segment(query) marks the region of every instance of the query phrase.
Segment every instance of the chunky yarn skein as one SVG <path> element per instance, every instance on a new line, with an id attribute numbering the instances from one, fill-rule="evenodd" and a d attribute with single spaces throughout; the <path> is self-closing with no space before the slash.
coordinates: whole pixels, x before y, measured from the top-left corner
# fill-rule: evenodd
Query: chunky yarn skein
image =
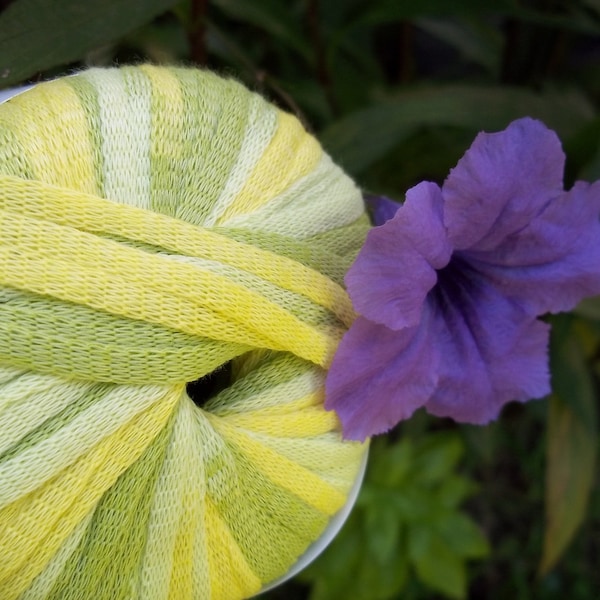
<path id="1" fill-rule="evenodd" d="M 249 597 L 286 572 L 343 506 L 365 451 L 365 445 L 342 441 L 337 416 L 323 409 L 324 375 L 339 340 L 355 316 L 342 285 L 344 273 L 362 243 L 368 225 L 359 191 L 296 120 L 234 81 L 193 69 L 142 66 L 119 69 L 95 69 L 37 86 L 0 106 L 0 596 L 3 600 L 232 599 Z M 209 394 L 206 381 L 226 378 L 227 384 Z M 204 390 L 205 398 L 192 400 L 192 389 Z"/>

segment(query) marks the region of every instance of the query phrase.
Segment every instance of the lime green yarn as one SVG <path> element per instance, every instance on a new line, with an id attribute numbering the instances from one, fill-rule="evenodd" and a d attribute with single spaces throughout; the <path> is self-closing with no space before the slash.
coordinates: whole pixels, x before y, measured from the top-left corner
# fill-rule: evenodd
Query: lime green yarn
<path id="1" fill-rule="evenodd" d="M 242 599 L 285 574 L 342 508 L 359 470 L 366 446 L 343 441 L 337 416 L 323 409 L 325 374 L 338 342 L 355 317 L 342 280 L 368 229 L 360 192 L 296 120 L 237 83 L 203 70 L 146 66 L 92 70 L 40 85 L 0 106 L 0 557 L 0 599 L 85 599 Z M 196 407 L 185 386 L 229 364 L 230 385 Z"/>

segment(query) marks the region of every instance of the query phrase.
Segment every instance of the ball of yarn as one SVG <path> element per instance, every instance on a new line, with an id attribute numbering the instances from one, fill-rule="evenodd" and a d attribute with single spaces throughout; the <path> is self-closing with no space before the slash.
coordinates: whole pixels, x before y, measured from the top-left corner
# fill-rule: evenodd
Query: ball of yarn
<path id="1" fill-rule="evenodd" d="M 147 66 L 92 70 L 39 85 L 0 106 L 0 599 L 231 599 L 248 597 L 287 571 L 344 504 L 365 452 L 365 445 L 342 441 L 337 415 L 324 410 L 324 376 L 339 341 L 354 316 L 342 279 L 364 238 L 368 224 L 359 190 L 294 118 L 238 84 L 203 70 Z"/>

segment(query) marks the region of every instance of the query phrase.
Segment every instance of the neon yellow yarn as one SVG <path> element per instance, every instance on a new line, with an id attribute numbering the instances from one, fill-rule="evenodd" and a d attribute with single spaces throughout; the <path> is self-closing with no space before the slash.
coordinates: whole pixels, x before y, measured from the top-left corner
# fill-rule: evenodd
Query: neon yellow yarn
<path id="1" fill-rule="evenodd" d="M 345 502 L 366 447 L 342 441 L 337 417 L 323 409 L 323 379 L 338 342 L 354 315 L 341 281 L 368 228 L 359 191 L 295 119 L 234 82 L 197 70 L 146 66 L 92 71 L 40 85 L 0 106 L 0 597 L 4 599 L 232 599 L 248 597 L 288 570 Z M 188 396 L 185 386 L 231 361 L 231 384 L 198 408 Z"/>

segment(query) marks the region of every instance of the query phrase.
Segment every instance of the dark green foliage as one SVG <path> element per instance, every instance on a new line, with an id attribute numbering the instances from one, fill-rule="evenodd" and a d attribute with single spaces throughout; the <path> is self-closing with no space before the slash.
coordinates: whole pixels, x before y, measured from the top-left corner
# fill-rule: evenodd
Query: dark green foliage
<path id="1" fill-rule="evenodd" d="M 341 600 L 347 598 L 362 600 L 383 600 L 394 597 L 405 589 L 410 578 L 415 577 L 425 585 L 451 598 L 461 598 L 465 595 L 467 583 L 465 560 L 488 555 L 488 543 L 480 530 L 471 519 L 459 510 L 460 504 L 477 489 L 472 481 L 456 473 L 456 467 L 463 453 L 463 445 L 457 433 L 438 433 L 421 436 L 417 442 L 408 436 L 394 443 L 381 438 L 373 444 L 368 474 L 352 516 L 339 535 L 318 561 L 301 574 L 300 579 L 312 583 L 311 600 Z"/>
<path id="2" fill-rule="evenodd" d="M 120 0 L 87 0 L 83 2 L 75 0 L 19 0 L 8 5 L 0 15 L 0 82 L 9 85 L 17 83 L 41 70 L 48 69 L 62 64 L 80 60 L 87 53 L 99 47 L 118 41 L 123 35 L 144 24 L 150 19 L 160 14 L 175 4 L 175 0 L 138 0 L 131 2 Z"/>

